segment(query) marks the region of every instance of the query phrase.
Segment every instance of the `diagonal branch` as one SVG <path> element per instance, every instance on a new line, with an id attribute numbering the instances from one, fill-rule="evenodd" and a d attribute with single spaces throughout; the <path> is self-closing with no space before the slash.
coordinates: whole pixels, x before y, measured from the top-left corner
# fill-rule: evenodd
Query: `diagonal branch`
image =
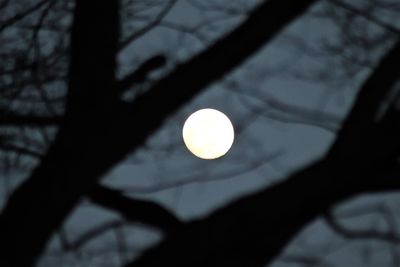
<path id="1" fill-rule="evenodd" d="M 78 250 L 83 246 L 91 241 L 92 241 L 111 229 L 115 229 L 121 227 L 125 225 L 124 222 L 120 221 L 121 220 L 117 220 L 115 221 L 108 221 L 99 225 L 94 227 L 81 235 L 76 239 L 72 241 L 67 240 L 65 236 L 62 236 L 62 241 L 63 249 L 69 251 L 74 251 Z"/>
<path id="2" fill-rule="evenodd" d="M 120 191 L 111 189 L 104 186 L 99 185 L 88 195 L 90 200 L 96 204 L 115 211 L 121 214 L 127 220 L 132 223 L 138 222 L 158 228 L 169 234 L 173 233 L 180 229 L 184 224 L 174 215 L 169 211 L 160 205 L 153 202 L 131 198 L 123 195 Z"/>
<path id="3" fill-rule="evenodd" d="M 120 92 L 123 92 L 132 87 L 138 84 L 145 82 L 149 74 L 157 69 L 161 68 L 162 67 L 166 64 L 166 60 L 165 56 L 160 54 L 152 57 L 147 60 L 141 64 L 138 68 L 126 76 L 118 82 L 118 87 Z"/>
<path id="4" fill-rule="evenodd" d="M 49 0 L 43 0 L 30 7 L 23 11 L 16 14 L 4 21 L 0 21 L 0 33 L 6 28 L 25 18 L 27 16 L 36 11 L 46 4 Z"/>
<path id="5" fill-rule="evenodd" d="M 0 142 L 0 151 L 11 152 L 17 153 L 17 154 L 29 156 L 35 159 L 41 159 L 43 156 L 43 154 L 41 153 L 28 148 L 22 147 L 12 144 L 1 144 Z"/>
<path id="6" fill-rule="evenodd" d="M 370 239 L 377 240 L 394 243 L 396 244 L 400 244 L 400 236 L 393 232 L 387 231 L 388 232 L 383 232 L 375 230 L 351 230 L 340 224 L 334 217 L 332 213 L 327 213 L 324 217 L 325 221 L 331 228 L 334 231 L 341 236 L 347 239 Z"/>
<path id="7" fill-rule="evenodd" d="M 169 12 L 175 5 L 177 1 L 178 0 L 169 0 L 169 1 L 163 9 L 157 16 L 154 20 L 149 23 L 149 24 L 135 32 L 129 36 L 124 39 L 119 45 L 119 49 L 122 50 L 124 49 L 135 40 L 139 38 L 151 30 L 158 25 Z"/>
<path id="8" fill-rule="evenodd" d="M 350 12 L 358 16 L 363 17 L 368 20 L 385 29 L 391 32 L 392 33 L 400 36 L 400 31 L 397 27 L 385 22 L 366 12 L 364 12 L 349 4 L 341 0 L 329 0 L 329 2 Z"/>
<path id="9" fill-rule="evenodd" d="M 345 161 L 350 157 L 354 157 L 356 152 L 359 155 L 364 155 L 369 146 L 365 145 L 365 138 L 360 138 L 360 135 L 364 137 L 365 133 L 370 133 L 377 121 L 377 116 L 384 103 L 393 87 L 400 77 L 400 68 L 397 67 L 400 62 L 400 39 L 382 59 L 374 70 L 364 83 L 360 89 L 353 106 L 344 122 L 335 142 L 328 154 L 334 157 L 340 155 Z M 345 149 L 353 148 L 351 153 L 344 153 Z"/>

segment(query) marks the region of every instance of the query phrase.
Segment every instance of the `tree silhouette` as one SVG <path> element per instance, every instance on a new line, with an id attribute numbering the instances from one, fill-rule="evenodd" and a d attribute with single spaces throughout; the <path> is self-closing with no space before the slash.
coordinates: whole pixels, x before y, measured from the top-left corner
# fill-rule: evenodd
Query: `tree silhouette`
<path id="1" fill-rule="evenodd" d="M 400 186 L 398 161 L 400 127 L 398 123 L 400 114 L 397 108 L 397 84 L 400 72 L 400 45 L 396 26 L 364 11 L 340 1 L 329 1 L 346 9 L 351 19 L 362 16 L 383 28 L 386 35 L 375 37 L 387 46 L 370 64 L 372 69 L 360 86 L 351 109 L 337 131 L 334 142 L 323 156 L 313 163 L 291 174 L 284 180 L 230 202 L 200 219 L 184 222 L 158 204 L 125 196 L 122 192 L 100 184 L 100 179 L 129 154 L 138 151 L 154 133 L 181 107 L 196 97 L 209 86 L 222 79 L 271 42 L 292 22 L 300 17 L 319 1 L 312 0 L 276 0 L 262 1 L 252 9 L 244 20 L 230 32 L 222 35 L 200 52 L 155 78 L 151 78 L 153 73 L 167 65 L 169 59 L 162 55 L 153 56 L 121 78 L 118 73 L 117 58 L 120 51 L 159 23 L 176 1 L 171 1 L 159 16 L 145 27 L 125 37 L 121 29 L 122 4 L 117 1 L 79 1 L 61 3 L 46 1 L 26 1 L 27 8 L 5 0 L 0 7 L 5 15 L 0 30 L 3 35 L 2 93 L 5 105 L 0 120 L 3 130 L 1 144 L 5 160 L 11 159 L 10 153 L 26 155 L 39 160 L 27 178 L 11 192 L 0 216 L 0 266 L 32 266 L 38 261 L 51 237 L 60 227 L 82 198 L 86 197 L 96 204 L 118 212 L 129 222 L 139 222 L 161 230 L 166 235 L 163 240 L 125 266 L 264 266 L 272 262 L 301 229 L 323 214 L 335 230 L 350 237 L 358 235 L 338 225 L 330 211 L 332 207 L 359 194 L 383 192 L 397 190 Z M 43 155 L 34 140 L 21 142 L 33 134 L 22 132 L 28 127 L 37 127 L 43 136 L 54 130 L 55 125 L 57 129 Z M 25 96 L 22 89 L 31 85 L 39 92 L 39 105 L 29 109 L 21 103 L 14 108 L 11 104 L 16 99 L 22 102 Z M 17 25 L 32 33 L 22 48 L 8 46 L 7 39 L 16 37 L 12 30 Z M 65 95 L 48 96 L 44 87 L 59 79 L 67 79 Z M 51 49 L 37 39 L 42 30 L 58 32 L 57 41 Z M 138 92 L 130 102 L 122 98 L 132 87 L 144 86 L 150 81 L 146 89 Z M 72 27 L 68 22 L 58 21 L 60 14 L 72 14 Z M 339 50 L 352 49 L 353 43 L 341 42 Z M 363 49 L 372 49 L 369 41 L 353 38 L 364 45 Z M 52 9 L 59 15 L 46 21 L 46 17 Z M 30 15 L 40 10 L 37 21 L 31 22 Z M 277 109 L 291 109 L 281 103 L 274 103 Z M 368 232 L 357 234 L 376 236 L 380 234 Z M 323 117 L 321 124 L 329 123 L 328 117 Z M 353 66 L 343 61 L 343 68 Z M 303 118 L 307 119 L 306 109 L 302 111 Z M 16 135 L 11 129 L 22 129 Z M 330 47 L 333 54 L 339 48 Z M 69 32 L 71 40 L 64 40 Z M 348 59 L 355 62 L 357 58 Z"/>

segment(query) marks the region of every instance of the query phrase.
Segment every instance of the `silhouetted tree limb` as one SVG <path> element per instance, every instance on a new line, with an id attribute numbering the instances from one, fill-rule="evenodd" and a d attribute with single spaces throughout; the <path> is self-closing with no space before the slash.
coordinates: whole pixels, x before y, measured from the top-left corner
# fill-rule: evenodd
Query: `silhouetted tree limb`
<path id="1" fill-rule="evenodd" d="M 72 251 L 77 250 L 89 242 L 99 237 L 106 232 L 112 229 L 115 229 L 123 226 L 127 223 L 125 223 L 119 220 L 115 220 L 113 221 L 109 221 L 96 226 L 84 233 L 79 236 L 79 237 L 72 241 L 66 240 L 66 238 L 64 235 L 62 242 L 63 249 L 68 251 Z"/>
<path id="2" fill-rule="evenodd" d="M 265 43 L 271 39 L 292 20 L 304 12 L 314 1 L 307 1 L 303 0 L 294 2 L 290 1 L 268 1 L 256 8 L 245 22 L 240 25 L 233 31 L 187 62 L 180 65 L 166 77 L 160 80 L 145 93 L 138 97 L 127 110 L 131 110 L 124 115 L 130 117 L 134 114 L 143 114 L 143 108 L 149 105 L 156 105 L 160 112 L 154 114 L 155 118 L 146 116 L 146 121 L 148 120 L 155 124 L 161 123 L 160 118 L 156 118 L 165 112 L 168 114 L 184 103 L 191 100 L 195 96 L 205 87 L 221 78 L 259 50 Z M 279 12 L 281 16 L 273 16 L 272 12 Z M 175 98 L 169 97 L 173 91 Z M 170 99 L 170 101 L 164 101 L 164 99 Z"/>
<path id="3" fill-rule="evenodd" d="M 157 55 L 150 58 L 144 62 L 134 71 L 125 76 L 125 77 L 118 82 L 118 86 L 121 93 L 138 84 L 139 84 L 143 83 L 148 77 L 148 76 L 151 72 L 156 70 L 162 67 L 166 64 L 166 57 L 163 55 Z"/>
<path id="4" fill-rule="evenodd" d="M 15 23 L 21 20 L 30 14 L 36 11 L 45 5 L 50 0 L 44 0 L 40 1 L 31 7 L 27 8 L 27 9 L 16 14 L 4 21 L 1 21 L 0 29 L 0 33 L 1 32 L 6 28 Z"/>
<path id="5" fill-rule="evenodd" d="M 144 254 L 139 260 L 126 266 L 139 267 L 150 266 L 155 267 L 170 264 L 177 266 L 187 266 L 190 262 L 190 266 L 241 266 L 254 267 L 265 266 L 280 253 L 288 241 L 306 224 L 331 205 L 350 196 L 354 191 L 355 186 L 348 186 L 342 183 L 338 184 L 334 179 L 340 175 L 346 175 L 349 179 L 355 174 L 348 171 L 341 173 L 339 169 L 329 167 L 323 160 L 291 176 L 288 180 L 266 189 L 258 193 L 246 196 L 216 211 L 204 219 L 192 222 L 179 233 L 168 238 L 158 246 Z"/>
<path id="6" fill-rule="evenodd" d="M 368 164 L 382 165 L 380 164 L 387 164 L 387 160 L 393 160 L 393 153 L 399 154 L 399 144 L 397 136 L 400 132 L 400 127 L 397 127 L 400 114 L 395 109 L 387 110 L 380 119 L 379 114 L 386 101 L 390 101 L 389 94 L 398 79 L 400 75 L 400 70 L 394 67 L 400 62 L 400 41 L 398 41 L 382 59 L 374 70 L 364 83 L 359 91 L 354 104 L 343 124 L 334 143 L 328 152 L 328 157 L 338 161 L 347 162 L 347 164 L 364 166 Z M 359 184 L 366 186 L 366 181 Z M 371 180 L 372 183 L 376 181 Z"/>
<path id="7" fill-rule="evenodd" d="M 39 159 L 43 157 L 43 154 L 40 153 L 31 149 L 23 147 L 21 147 L 11 144 L 0 144 L 0 150 L 4 151 L 13 152 L 18 154 L 27 155 L 37 159 Z"/>
<path id="8" fill-rule="evenodd" d="M 318 111 L 303 107 L 288 104 L 267 93 L 255 93 L 251 92 L 250 88 L 235 88 L 234 91 L 239 93 L 244 97 L 250 97 L 263 102 L 266 106 L 255 107 L 250 104 L 247 104 L 243 99 L 243 102 L 246 106 L 252 112 L 251 116 L 261 115 L 269 118 L 278 120 L 280 122 L 309 125 L 313 126 L 335 133 L 339 129 L 341 122 L 341 118 L 332 114 Z"/>
<path id="9" fill-rule="evenodd" d="M 125 219 L 131 223 L 142 223 L 156 228 L 168 234 L 172 234 L 181 228 L 183 224 L 176 216 L 160 205 L 153 202 L 131 198 L 123 195 L 122 192 L 102 186 L 98 185 L 95 189 L 88 194 L 89 199 L 94 203 L 114 211 L 122 215 Z"/>
<path id="10" fill-rule="evenodd" d="M 136 31 L 132 34 L 128 36 L 123 40 L 121 42 L 119 46 L 120 51 L 121 50 L 125 48 L 135 40 L 142 36 L 158 25 L 174 6 L 176 4 L 177 0 L 167 0 L 169 1 L 163 9 L 157 16 L 155 16 L 157 17 L 144 27 Z"/>
<path id="11" fill-rule="evenodd" d="M 129 186 L 129 185 L 121 187 L 121 191 L 126 193 L 141 194 L 148 194 L 162 191 L 189 185 L 212 182 L 224 180 L 237 178 L 238 176 L 251 171 L 256 170 L 270 163 L 284 154 L 284 152 L 280 150 L 269 154 L 259 158 L 259 159 L 250 162 L 246 166 L 238 168 L 234 168 L 224 171 L 219 172 L 211 175 L 206 172 L 200 172 L 193 175 L 188 175 L 173 181 L 163 182 L 157 184 L 153 186 Z"/>
<path id="12" fill-rule="evenodd" d="M 350 12 L 358 16 L 359 16 L 363 17 L 381 27 L 395 34 L 400 36 L 400 29 L 381 20 L 380 19 L 359 10 L 353 6 L 352 5 L 340 0 L 330 0 L 328 1 L 335 5 L 345 9 Z"/>

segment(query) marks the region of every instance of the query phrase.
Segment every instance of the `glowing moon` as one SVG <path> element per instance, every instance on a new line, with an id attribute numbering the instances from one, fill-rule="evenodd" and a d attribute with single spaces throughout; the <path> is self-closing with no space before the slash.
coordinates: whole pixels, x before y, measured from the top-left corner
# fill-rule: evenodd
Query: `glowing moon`
<path id="1" fill-rule="evenodd" d="M 208 108 L 206 109 L 202 109 L 195 112 L 188 117 L 184 124 L 182 132 L 184 142 L 187 148 L 196 156 L 203 159 L 216 159 L 226 154 L 233 144 L 234 138 L 234 131 L 232 123 L 227 116 L 218 110 Z"/>

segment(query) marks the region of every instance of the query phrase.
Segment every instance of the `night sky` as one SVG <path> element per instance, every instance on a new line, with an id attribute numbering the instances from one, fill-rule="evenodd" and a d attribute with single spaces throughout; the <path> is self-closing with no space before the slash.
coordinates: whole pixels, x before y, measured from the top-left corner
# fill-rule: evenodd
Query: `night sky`
<path id="1" fill-rule="evenodd" d="M 127 196 L 153 201 L 168 209 L 184 222 L 205 218 L 212 212 L 239 198 L 285 180 L 292 173 L 322 158 L 332 144 L 343 120 L 351 107 L 357 91 L 371 71 L 371 65 L 357 63 L 368 58 L 373 66 L 396 37 L 390 36 L 382 40 L 382 45 L 368 49 L 353 41 L 347 46 L 343 45 L 344 35 L 357 36 L 365 32 L 366 40 L 385 31 L 374 22 L 358 17 L 353 20 L 346 20 L 350 12 L 327 1 L 321 1 L 291 23 L 261 49 L 227 75 L 208 86 L 192 100 L 186 103 L 167 119 L 157 131 L 137 150 L 115 165 L 101 180 L 101 184 L 120 190 Z M 123 101 L 128 104 L 158 80 L 232 30 L 246 19 L 249 13 L 260 1 L 214 1 L 178 0 L 156 26 L 122 49 L 118 55 L 117 78 L 122 78 L 150 57 L 161 54 L 167 57 L 166 65 L 152 72 L 145 83 L 129 90 L 123 96 Z M 118 214 L 92 203 L 83 197 L 63 225 L 61 231 L 71 242 L 97 226 L 110 222 L 120 225 L 92 240 L 76 251 L 62 252 L 59 232 L 54 234 L 38 266 L 121 266 L 163 238 L 159 231 L 140 223 L 125 224 Z M 375 267 L 394 266 L 399 262 L 400 253 L 398 244 L 371 238 L 347 238 L 339 235 L 320 217 L 302 229 L 270 266 L 278 267 L 305 266 L 371 266 Z M 232 121 L 235 131 L 235 142 L 227 155 L 215 160 L 203 160 L 195 157 L 185 148 L 182 138 L 183 123 L 190 114 L 201 108 L 213 108 L 224 112 Z M 371 229 L 378 231 L 398 231 L 400 209 L 398 194 L 361 195 L 334 207 L 338 221 L 350 229 Z M 138 32 L 163 11 L 170 1 L 144 1 L 123 1 L 121 40 L 133 32 Z M 6 191 L 16 187 L 31 171 L 17 169 L 3 175 L 4 187 L 2 206 L 7 201 Z M 400 28 L 399 16 L 393 11 L 370 11 L 381 21 Z M 363 11 L 370 1 L 344 1 Z M 182 88 L 164 88 L 171 91 L 170 98 L 176 98 Z M 151 112 L 158 112 L 157 101 L 151 108 Z M 138 128 L 142 127 L 133 120 L 128 122 Z M 47 40 L 44 32 L 39 38 Z M 145 121 L 148 114 L 140 114 Z M 71 17 L 64 19 L 70 23 Z"/>

